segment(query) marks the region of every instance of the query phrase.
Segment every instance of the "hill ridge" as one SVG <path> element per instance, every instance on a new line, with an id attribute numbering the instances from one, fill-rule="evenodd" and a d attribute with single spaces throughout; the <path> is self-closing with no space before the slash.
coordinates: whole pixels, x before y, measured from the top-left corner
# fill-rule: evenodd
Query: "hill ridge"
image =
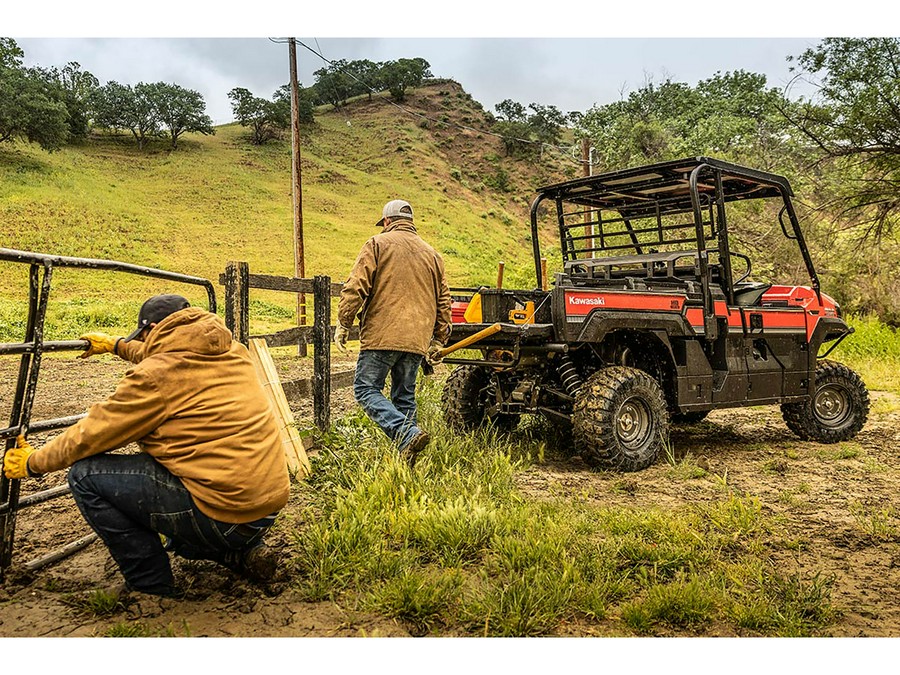
<path id="1" fill-rule="evenodd" d="M 88 142 L 49 153 L 23 143 L 0 148 L 0 241 L 4 247 L 64 255 L 111 259 L 202 276 L 215 282 L 228 260 L 244 260 L 258 273 L 292 275 L 293 267 L 290 137 L 257 147 L 244 138 L 249 132 L 234 122 L 217 127 L 213 137 L 187 133 L 174 152 L 160 140 L 139 151 L 129 137 L 96 133 Z M 564 177 L 575 167 L 547 156 L 540 166 L 505 157 L 499 137 L 459 128 L 489 128 L 485 110 L 456 82 L 444 80 L 411 91 L 401 107 L 427 116 L 429 120 L 405 114 L 380 96 L 362 97 L 337 109 L 320 111 L 313 126 L 303 131 L 301 148 L 302 204 L 307 277 L 324 273 L 339 281 L 345 278 L 361 245 L 372 234 L 383 203 L 398 196 L 412 202 L 420 234 L 444 255 L 451 286 L 491 283 L 498 262 L 504 259 L 509 283 L 533 284 L 528 212 L 534 186 Z M 112 307 L 102 320 L 115 323 L 148 294 L 160 291 L 160 282 L 122 275 L 66 272 L 55 277 L 53 299 L 69 309 L 105 303 Z M 0 282 L 0 300 L 7 303 L 22 302 L 27 289 L 24 268 L 5 274 Z M 290 297 L 262 295 L 280 317 L 291 305 Z"/>

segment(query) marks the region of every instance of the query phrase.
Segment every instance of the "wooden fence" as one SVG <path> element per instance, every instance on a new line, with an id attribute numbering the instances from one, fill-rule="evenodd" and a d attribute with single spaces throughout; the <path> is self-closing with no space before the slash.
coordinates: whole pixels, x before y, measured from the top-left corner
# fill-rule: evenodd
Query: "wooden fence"
<path id="1" fill-rule="evenodd" d="M 308 279 L 256 274 L 250 274 L 248 262 L 229 262 L 219 281 L 225 288 L 225 322 L 235 338 L 247 346 L 251 337 L 264 339 L 270 348 L 312 343 L 313 347 L 313 377 L 281 382 L 287 399 L 296 399 L 313 395 L 314 424 L 322 431 L 330 425 L 330 396 L 332 390 L 352 386 L 355 371 L 331 372 L 331 344 L 334 329 L 331 325 L 331 299 L 340 295 L 342 284 L 332 283 L 329 276 L 318 276 Z M 250 336 L 249 290 L 254 289 L 309 294 L 313 296 L 313 325 L 294 327 L 271 334 Z M 354 327 L 350 332 L 349 339 L 358 339 L 358 328 Z"/>

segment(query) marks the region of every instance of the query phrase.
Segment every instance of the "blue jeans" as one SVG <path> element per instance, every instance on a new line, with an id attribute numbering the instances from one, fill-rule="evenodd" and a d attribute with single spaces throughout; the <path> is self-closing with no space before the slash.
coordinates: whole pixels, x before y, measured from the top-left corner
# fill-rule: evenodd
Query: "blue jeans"
<path id="1" fill-rule="evenodd" d="M 149 455 L 140 453 L 133 455 L 100 454 L 83 459 L 72 465 L 68 474 L 68 482 L 75 501 L 84 518 L 106 545 L 124 577 L 127 587 L 133 590 L 163 596 L 176 595 L 167 549 L 187 559 L 211 560 L 232 568 L 236 567 L 241 555 L 259 542 L 273 519 L 269 517 L 243 525 L 221 522 L 208 517 L 197 509 L 189 493 L 180 480 Z M 171 540 L 164 549 L 160 534 L 166 535 Z"/>
<path id="2" fill-rule="evenodd" d="M 359 353 L 354 382 L 354 395 L 366 414 L 402 449 L 422 430 L 417 426 L 415 393 L 417 373 L 423 359 L 421 355 L 406 352 L 383 350 L 364 350 Z M 391 377 L 390 401 L 384 396 L 383 391 L 388 373 Z"/>

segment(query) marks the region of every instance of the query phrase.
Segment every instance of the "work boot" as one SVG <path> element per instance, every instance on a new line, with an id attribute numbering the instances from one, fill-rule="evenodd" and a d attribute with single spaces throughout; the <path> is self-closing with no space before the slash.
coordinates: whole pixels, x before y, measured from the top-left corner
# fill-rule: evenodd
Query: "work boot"
<path id="1" fill-rule="evenodd" d="M 233 572 L 254 582 L 265 583 L 275 581 L 278 575 L 281 561 L 278 552 L 264 544 L 260 544 L 248 550 L 236 552 L 228 555 L 225 566 Z"/>
<path id="2" fill-rule="evenodd" d="M 415 436 L 400 450 L 400 457 L 406 461 L 412 469 L 415 465 L 418 454 L 426 448 L 430 440 L 429 436 L 425 431 L 421 431 Z"/>

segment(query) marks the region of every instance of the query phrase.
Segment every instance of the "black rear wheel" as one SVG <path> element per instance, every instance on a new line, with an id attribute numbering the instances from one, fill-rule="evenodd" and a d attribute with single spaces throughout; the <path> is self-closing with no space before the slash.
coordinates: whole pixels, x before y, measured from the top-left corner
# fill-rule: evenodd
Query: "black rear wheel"
<path id="1" fill-rule="evenodd" d="M 486 368 L 478 366 L 459 365 L 449 375 L 444 385 L 442 399 L 442 408 L 446 422 L 450 428 L 461 431 L 472 431 L 488 424 L 492 424 L 502 431 L 512 431 L 518 424 L 520 416 L 508 414 L 490 414 L 494 396 L 490 373 Z"/>
<path id="2" fill-rule="evenodd" d="M 630 472 L 646 468 L 655 462 L 668 439 L 668 414 L 664 395 L 658 383 L 642 370 L 625 367 L 609 367 L 594 373 L 583 385 L 575 401 L 573 417 L 573 429 L 576 449 L 587 464 L 597 468 Z"/>
<path id="3" fill-rule="evenodd" d="M 822 443 L 835 443 L 852 439 L 863 427 L 867 419 L 869 408 L 868 390 L 859 375 L 843 364 L 829 361 L 819 361 L 816 370 L 815 390 L 810 400 L 781 405 L 783 417 L 789 429 L 804 440 L 810 440 Z"/>

